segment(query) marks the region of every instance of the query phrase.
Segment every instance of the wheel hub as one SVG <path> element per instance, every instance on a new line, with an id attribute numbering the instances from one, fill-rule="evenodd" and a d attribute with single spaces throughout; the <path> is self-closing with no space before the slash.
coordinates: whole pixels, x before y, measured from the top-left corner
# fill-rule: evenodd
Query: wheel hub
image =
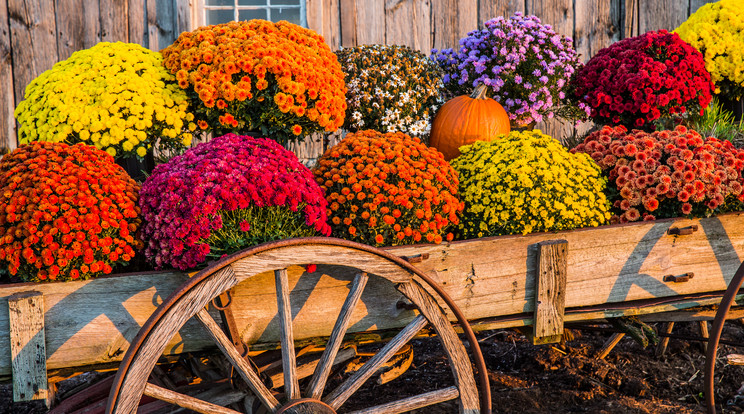
<path id="1" fill-rule="evenodd" d="M 336 411 L 328 405 L 319 400 L 307 398 L 304 399 L 294 400 L 281 407 L 275 414 L 336 414 Z"/>

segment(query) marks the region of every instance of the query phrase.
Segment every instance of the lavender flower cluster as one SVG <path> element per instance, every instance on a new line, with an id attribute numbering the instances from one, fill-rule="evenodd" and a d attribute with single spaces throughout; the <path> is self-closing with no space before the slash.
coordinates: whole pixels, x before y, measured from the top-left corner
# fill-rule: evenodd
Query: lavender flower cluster
<path id="1" fill-rule="evenodd" d="M 558 34 L 548 25 L 543 24 L 536 16 L 527 16 L 517 13 L 510 18 L 498 17 L 484 23 L 485 28 L 473 31 L 460 41 L 459 52 L 452 49 L 432 50 L 432 58 L 445 70 L 443 81 L 448 92 L 454 96 L 468 94 L 479 84 L 485 84 L 491 88 L 491 97 L 503 105 L 512 121 L 520 126 L 542 121 L 545 117 L 552 118 L 556 109 L 566 96 L 565 88 L 579 63 L 578 56 L 572 44 L 572 39 Z"/>
<path id="2" fill-rule="evenodd" d="M 141 233 L 146 243 L 145 256 L 159 268 L 169 265 L 179 269 L 193 268 L 204 261 L 213 248 L 209 243 L 214 232 L 224 233 L 223 222 L 240 210 L 266 209 L 278 206 L 287 207 L 289 211 L 304 213 L 304 220 L 292 225 L 305 226 L 324 235 L 330 234 L 326 213 L 327 203 L 321 188 L 317 185 L 311 172 L 298 161 L 296 156 L 270 139 L 254 138 L 228 134 L 197 146 L 157 167 L 142 186 L 139 202 L 145 223 Z M 249 222 L 249 217 L 240 221 L 233 232 L 239 235 L 266 224 Z M 276 230 L 288 224 L 277 223 Z"/>

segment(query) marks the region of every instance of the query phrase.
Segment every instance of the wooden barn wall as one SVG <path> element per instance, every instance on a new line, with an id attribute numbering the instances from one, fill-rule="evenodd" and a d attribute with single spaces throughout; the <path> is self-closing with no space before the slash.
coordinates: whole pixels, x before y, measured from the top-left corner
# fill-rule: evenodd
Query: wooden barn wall
<path id="1" fill-rule="evenodd" d="M 598 50 L 618 40 L 651 30 L 664 29 L 672 30 L 702 5 L 713 0 L 306 0 L 307 20 L 309 27 L 321 33 L 332 48 L 378 43 L 407 45 L 427 53 L 433 48 L 456 47 L 459 39 L 484 21 L 500 15 L 508 16 L 517 11 L 536 15 L 556 28 L 558 32 L 572 37 L 584 62 Z M 92 46 L 100 41 L 121 41 L 138 43 L 156 51 L 172 43 L 180 32 L 191 29 L 191 0 L 0 0 L 0 153 L 17 147 L 16 128 L 13 111 L 29 82 L 56 62 L 68 58 L 74 51 Z M 564 135 L 570 127 L 553 123 L 540 126 L 557 137 Z M 308 143 L 307 151 L 318 151 L 318 143 Z"/>

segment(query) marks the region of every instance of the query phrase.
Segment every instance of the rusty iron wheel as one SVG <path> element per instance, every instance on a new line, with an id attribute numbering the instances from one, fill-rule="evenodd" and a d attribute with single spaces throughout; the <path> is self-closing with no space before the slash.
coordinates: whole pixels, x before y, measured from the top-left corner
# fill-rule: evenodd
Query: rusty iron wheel
<path id="1" fill-rule="evenodd" d="M 134 413 L 143 395 L 166 401 L 201 412 L 210 413 L 236 412 L 149 383 L 148 378 L 168 343 L 187 321 L 194 319 L 201 323 L 209 335 L 269 413 L 344 412 L 342 405 L 393 355 L 426 326 L 435 332 L 448 358 L 455 385 L 360 410 L 368 414 L 403 412 L 456 399 L 460 414 L 491 414 L 491 399 L 486 367 L 476 338 L 463 314 L 447 294 L 427 276 L 405 260 L 382 250 L 358 243 L 332 238 L 303 238 L 268 243 L 245 250 L 218 261 L 192 277 L 162 303 L 139 331 L 126 353 L 115 378 L 106 407 L 106 413 Z M 242 282 L 272 270 L 275 278 L 276 314 L 281 350 L 284 393 L 270 390 L 252 366 L 247 363 L 228 336 L 205 308 L 215 298 Z M 306 388 L 300 391 L 296 368 L 292 313 L 289 296 L 287 268 L 293 265 L 304 265 L 310 263 L 358 269 L 331 332 L 326 347 Z M 351 314 L 358 303 L 369 276 L 373 275 L 391 283 L 417 310 L 410 312 L 410 322 L 360 369 L 335 388 L 326 392 L 330 371 L 349 325 Z M 445 309 L 456 319 L 468 343 L 470 355 L 448 319 Z"/>

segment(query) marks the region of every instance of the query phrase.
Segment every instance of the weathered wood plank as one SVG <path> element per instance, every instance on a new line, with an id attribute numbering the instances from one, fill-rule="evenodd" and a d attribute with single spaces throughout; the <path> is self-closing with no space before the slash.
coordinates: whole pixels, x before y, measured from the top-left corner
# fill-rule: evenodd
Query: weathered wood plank
<path id="1" fill-rule="evenodd" d="M 308 27 L 323 36 L 326 42 L 333 51 L 337 50 L 340 46 L 341 30 L 341 24 L 339 16 L 340 9 L 339 0 L 306 0 L 306 10 Z"/>
<path id="2" fill-rule="evenodd" d="M 101 40 L 108 42 L 118 42 L 116 41 L 128 42 L 128 18 L 129 14 L 128 7 L 128 0 L 100 0 L 100 12 Z"/>
<path id="3" fill-rule="evenodd" d="M 160 40 L 159 36 L 160 32 L 158 25 L 158 0 L 145 0 L 145 7 L 146 5 L 145 14 L 146 17 L 145 22 L 145 28 L 147 35 L 147 43 L 146 47 L 152 50 L 156 51 L 160 50 Z"/>
<path id="4" fill-rule="evenodd" d="M 621 38 L 633 37 L 639 35 L 639 0 L 623 0 L 623 20 Z"/>
<path id="5" fill-rule="evenodd" d="M 718 0 L 690 0 L 689 11 L 690 15 L 696 12 L 699 8 L 706 4 L 715 2 Z"/>
<path id="6" fill-rule="evenodd" d="M 128 41 L 131 43 L 136 43 L 148 48 L 147 35 L 146 4 L 146 0 L 128 0 Z"/>
<path id="7" fill-rule="evenodd" d="M 453 386 L 447 388 L 428 392 L 419 395 L 364 409 L 350 413 L 351 414 L 392 414 L 408 412 L 417 409 L 437 404 L 457 398 L 459 394 L 458 388 Z"/>
<path id="8" fill-rule="evenodd" d="M 385 33 L 385 0 L 356 0 L 355 8 L 356 12 L 356 39 L 358 45 L 379 44 L 386 44 Z"/>
<path id="9" fill-rule="evenodd" d="M 299 382 L 298 382 L 293 330 L 291 305 L 289 295 L 290 295 L 287 272 L 286 269 L 274 270 L 276 290 L 278 313 L 280 323 L 281 337 L 282 366 L 284 374 L 284 386 L 285 392 L 290 400 L 292 400 L 300 398 Z"/>
<path id="10" fill-rule="evenodd" d="M 687 19 L 688 13 L 689 3 L 685 1 L 648 0 L 639 2 L 639 34 L 663 29 L 671 31 L 676 28 Z"/>
<path id="11" fill-rule="evenodd" d="M 56 27 L 53 0 L 8 0 L 8 14 L 10 25 L 10 35 L 13 58 L 14 93 L 16 104 L 23 100 L 25 88 L 36 77 L 53 66 L 58 61 L 56 34 Z"/>
<path id="12" fill-rule="evenodd" d="M 528 13 L 536 16 L 545 24 L 551 25 L 555 32 L 564 36 L 573 37 L 574 29 L 574 15 L 573 0 L 526 0 L 526 9 Z M 595 8 L 598 5 L 594 4 Z"/>
<path id="13" fill-rule="evenodd" d="M 73 52 L 91 47 L 101 40 L 101 24 L 99 4 L 97 1 L 75 0 L 55 0 L 55 8 L 57 27 L 57 48 L 60 61 L 68 58 Z"/>
<path id="14" fill-rule="evenodd" d="M 145 388 L 144 395 L 152 397 L 162 401 L 194 411 L 198 413 L 219 414 L 240 414 L 240 412 L 214 404 L 183 394 L 164 388 L 158 386 L 151 383 L 147 383 Z"/>
<path id="15" fill-rule="evenodd" d="M 429 258 L 415 265 L 443 286 L 470 320 L 513 315 L 518 317 L 500 322 L 500 327 L 520 326 L 533 323 L 534 299 L 534 257 L 528 256 L 528 246 L 544 240 L 562 238 L 569 242 L 571 249 L 567 264 L 565 322 L 658 312 L 714 303 L 721 298 L 634 309 L 619 309 L 615 304 L 628 301 L 724 290 L 744 256 L 744 229 L 741 225 L 742 213 L 699 220 L 668 220 L 546 234 L 512 236 L 457 242 L 444 245 L 422 245 L 391 248 L 391 252 L 405 257 L 428 252 Z M 45 293 L 47 308 L 46 332 L 49 370 L 118 361 L 139 328 L 162 300 L 177 288 L 187 277 L 177 273 L 120 276 L 80 282 L 0 286 L 0 337 L 9 337 L 6 300 L 9 295 L 33 288 Z M 296 340 L 326 336 L 332 330 L 336 315 L 349 292 L 349 284 L 357 271 L 321 265 L 316 273 L 305 273 L 301 267 L 291 266 L 288 275 Z M 272 273 L 262 273 L 235 288 L 236 323 L 246 343 L 273 343 L 279 341 L 277 313 Z M 351 317 L 349 332 L 395 328 L 410 321 L 414 314 L 396 306 L 402 297 L 392 285 L 370 273 L 370 281 Z M 165 349 L 170 353 L 202 349 L 213 344 L 197 324 L 188 323 Z M 253 264 L 235 263 L 239 273 L 274 269 L 281 258 L 269 255 L 250 260 Z M 338 252 L 310 248 L 299 251 L 294 263 L 321 263 Z M 10 376 L 10 352 L 0 346 L 0 378 Z M 664 275 L 694 272 L 696 277 L 685 283 L 664 283 Z M 691 235 L 671 236 L 665 232 L 671 227 L 685 227 L 698 224 L 701 229 Z M 351 265 L 364 265 L 369 259 L 362 256 L 344 260 Z M 601 310 L 574 312 L 577 307 L 606 304 Z M 392 271 L 383 267 L 376 271 Z"/>
<path id="16" fill-rule="evenodd" d="M 431 5 L 429 0 L 385 0 L 385 13 L 386 43 L 390 45 L 405 45 L 418 50 L 428 55 L 431 50 L 432 41 L 431 26 Z"/>
<path id="17" fill-rule="evenodd" d="M 171 43 L 180 36 L 181 32 L 187 32 L 192 30 L 192 11 L 190 6 L 190 2 L 186 1 L 180 1 L 176 0 L 176 24 L 174 32 L 174 39 Z"/>
<path id="18" fill-rule="evenodd" d="M 574 45 L 577 52 L 580 56 L 581 61 L 585 63 L 600 50 L 608 46 L 619 39 L 620 34 L 619 19 L 619 3 L 614 0 L 598 0 L 595 2 L 576 2 L 575 14 Z"/>
<path id="19" fill-rule="evenodd" d="M 344 47 L 353 47 L 359 44 L 357 37 L 357 26 L 360 22 L 357 15 L 357 7 L 356 0 L 339 0 L 340 14 L 340 25 L 341 39 L 340 44 Z"/>
<path id="20" fill-rule="evenodd" d="M 39 291 L 28 291 L 13 295 L 8 300 L 8 306 L 10 331 L 9 335 L 13 377 L 13 397 L 15 401 L 45 400 L 47 396 L 47 380 L 44 320 L 45 309 L 44 304 L 44 297 Z"/>
<path id="21" fill-rule="evenodd" d="M 0 19 L 0 158 L 5 153 L 12 150 L 17 147 L 16 123 L 13 115 L 15 107 L 15 101 L 13 81 L 12 53 L 10 28 L 8 19 Z M 8 5 L 7 1 L 0 1 L 0 16 L 8 16 Z"/>
<path id="22" fill-rule="evenodd" d="M 563 333 L 563 319 L 565 306 L 566 270 L 568 243 L 564 240 L 553 240 L 537 243 L 535 310 L 535 320 L 532 339 L 534 344 L 546 344 L 560 341 Z"/>
<path id="23" fill-rule="evenodd" d="M 510 17 L 516 12 L 525 12 L 525 4 L 524 0 L 479 0 L 478 5 L 478 21 L 479 27 L 482 27 L 482 23 L 499 16 Z"/>
<path id="24" fill-rule="evenodd" d="M 171 0 L 156 0 L 156 26 L 158 33 L 158 41 L 155 45 L 150 41 L 150 48 L 154 50 L 160 50 L 172 44 L 176 39 L 178 35 L 178 12 L 177 1 Z M 148 21 L 150 21 L 150 0 L 148 0 Z"/>
<path id="25" fill-rule="evenodd" d="M 431 0 L 431 8 L 433 40 L 433 47 L 438 49 L 447 48 L 455 48 L 459 47 L 459 40 L 465 36 L 469 31 L 475 30 L 478 26 L 478 7 L 477 0 Z"/>

